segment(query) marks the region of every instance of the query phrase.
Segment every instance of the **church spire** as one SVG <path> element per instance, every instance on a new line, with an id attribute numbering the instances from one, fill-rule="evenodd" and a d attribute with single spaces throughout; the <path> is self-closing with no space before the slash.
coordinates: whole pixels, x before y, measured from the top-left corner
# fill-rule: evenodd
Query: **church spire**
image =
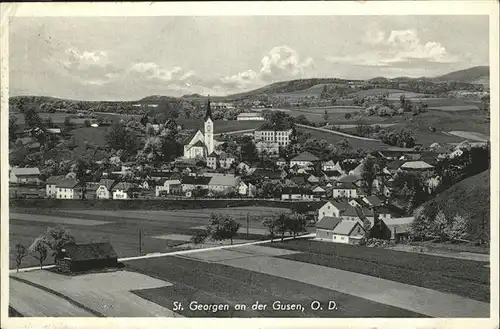
<path id="1" fill-rule="evenodd" d="M 206 111 L 205 120 L 206 122 L 209 118 L 213 121 L 212 117 L 210 101 L 210 98 L 208 98 Z"/>

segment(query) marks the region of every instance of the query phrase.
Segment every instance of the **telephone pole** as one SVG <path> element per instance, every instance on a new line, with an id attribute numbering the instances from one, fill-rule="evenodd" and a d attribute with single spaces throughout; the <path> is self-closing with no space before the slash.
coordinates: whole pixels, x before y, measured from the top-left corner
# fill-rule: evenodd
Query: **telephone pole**
<path id="1" fill-rule="evenodd" d="M 139 229 L 139 256 L 142 252 L 142 229 Z"/>
<path id="2" fill-rule="evenodd" d="M 247 225 L 246 224 L 247 228 L 247 240 L 249 236 L 249 214 L 247 211 L 247 215 L 246 219 Z"/>

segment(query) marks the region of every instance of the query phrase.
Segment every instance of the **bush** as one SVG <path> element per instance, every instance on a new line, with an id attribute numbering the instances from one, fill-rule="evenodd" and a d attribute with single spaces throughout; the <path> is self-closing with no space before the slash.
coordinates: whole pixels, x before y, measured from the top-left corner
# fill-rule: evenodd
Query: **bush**
<path id="1" fill-rule="evenodd" d="M 205 242 L 208 237 L 208 232 L 204 230 L 205 231 L 200 231 L 195 234 L 191 239 L 191 243 L 192 242 L 195 244 L 200 244 L 204 242 Z"/>

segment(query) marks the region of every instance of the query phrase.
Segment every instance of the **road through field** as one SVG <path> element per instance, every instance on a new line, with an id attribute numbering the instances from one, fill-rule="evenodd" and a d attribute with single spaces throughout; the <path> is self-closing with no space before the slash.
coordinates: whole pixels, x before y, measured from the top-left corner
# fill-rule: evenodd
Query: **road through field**
<path id="1" fill-rule="evenodd" d="M 456 295 L 444 293 L 429 289 L 387 280 L 365 275 L 333 268 L 310 264 L 284 259 L 269 257 L 255 256 L 257 257 L 234 257 L 234 259 L 228 259 L 218 262 L 222 264 L 289 279 L 341 292 L 387 305 L 401 308 L 432 317 L 489 317 L 490 304 L 473 300 Z M 204 253 L 190 255 L 203 260 Z M 237 251 L 236 248 L 230 251 Z"/>
<path id="2" fill-rule="evenodd" d="M 299 127 L 315 130 L 327 132 L 329 133 L 347 137 L 360 140 L 377 142 L 381 142 L 380 140 L 376 139 L 369 138 L 352 135 L 345 133 L 337 131 L 321 128 L 309 126 L 308 125 L 296 124 Z"/>
<path id="3" fill-rule="evenodd" d="M 26 317 L 30 316 L 31 317 L 47 316 L 54 317 L 93 317 L 92 314 L 70 303 L 64 299 L 30 285 L 14 280 L 10 280 L 10 294 L 9 303 L 13 308 Z"/>

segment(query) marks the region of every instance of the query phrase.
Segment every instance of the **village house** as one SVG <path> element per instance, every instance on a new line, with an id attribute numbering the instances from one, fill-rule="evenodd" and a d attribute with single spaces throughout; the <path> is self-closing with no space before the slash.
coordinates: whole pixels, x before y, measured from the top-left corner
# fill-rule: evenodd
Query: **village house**
<path id="1" fill-rule="evenodd" d="M 11 168 L 9 175 L 9 182 L 13 184 L 37 184 L 41 183 L 40 176 L 40 170 L 36 167 L 32 168 Z"/>
<path id="2" fill-rule="evenodd" d="M 324 217 L 340 217 L 341 212 L 345 211 L 348 207 L 349 206 L 347 202 L 340 202 L 335 200 L 331 200 L 329 201 L 328 201 L 324 204 L 318 210 L 318 220 L 319 220 Z"/>
<path id="3" fill-rule="evenodd" d="M 251 183 L 250 181 L 246 182 L 242 180 L 240 180 L 238 187 L 238 194 L 242 196 L 246 196 L 253 197 L 256 195 L 256 190 L 257 192 L 256 186 Z"/>
<path id="4" fill-rule="evenodd" d="M 261 140 L 262 141 L 257 141 L 255 145 L 256 147 L 257 152 L 260 156 L 262 154 L 266 154 L 270 156 L 277 156 L 279 153 L 279 148 L 280 146 L 278 142 L 263 141 Z"/>
<path id="5" fill-rule="evenodd" d="M 345 183 L 339 183 L 335 186 L 332 189 L 332 194 L 333 198 L 357 198 L 358 196 L 358 187 L 352 183 L 349 182 Z"/>
<path id="6" fill-rule="evenodd" d="M 337 243 L 359 245 L 364 238 L 366 233 L 363 227 L 358 220 L 349 220 L 336 218 L 326 217 L 317 223 L 316 228 L 317 237 L 322 240 L 329 241 Z"/>
<path id="7" fill-rule="evenodd" d="M 112 198 L 112 193 L 111 191 L 114 186 L 116 182 L 115 180 L 111 179 L 101 179 L 95 192 L 96 198 L 99 199 L 108 199 Z"/>
<path id="8" fill-rule="evenodd" d="M 282 200 L 314 200 L 314 194 L 308 189 L 301 187 L 287 187 L 283 189 L 281 197 Z"/>
<path id="9" fill-rule="evenodd" d="M 252 166 L 245 162 L 241 162 L 237 165 L 237 169 L 240 173 L 242 172 L 246 174 L 247 173 L 248 173 Z"/>
<path id="10" fill-rule="evenodd" d="M 313 194 L 315 199 L 321 199 L 325 198 L 327 193 L 325 189 L 325 188 L 322 187 L 318 185 L 311 187 L 311 190 Z"/>
<path id="11" fill-rule="evenodd" d="M 232 175 L 219 175 L 217 176 L 212 177 L 208 183 L 208 187 L 209 193 L 226 193 L 234 189 L 235 191 L 240 182 L 240 178 Z"/>
<path id="12" fill-rule="evenodd" d="M 283 167 L 287 165 L 287 163 L 285 159 L 281 157 L 276 160 L 276 165 L 279 167 Z"/>
<path id="13" fill-rule="evenodd" d="M 409 161 L 402 164 L 400 168 L 403 170 L 419 172 L 428 171 L 433 171 L 435 167 L 423 161 Z"/>
<path id="14" fill-rule="evenodd" d="M 237 115 L 237 121 L 250 121 L 248 120 L 257 121 L 264 121 L 265 119 L 263 115 L 259 113 L 255 112 L 251 112 L 247 113 L 241 113 Z"/>
<path id="15" fill-rule="evenodd" d="M 208 168 L 215 169 L 217 169 L 219 161 L 219 156 L 216 152 L 212 152 L 211 154 L 207 156 L 206 160 L 206 164 Z"/>
<path id="16" fill-rule="evenodd" d="M 134 193 L 137 189 L 135 185 L 131 183 L 127 182 L 119 182 L 113 186 L 111 190 L 113 198 L 113 199 L 117 200 L 121 200 L 130 199 L 134 197 Z"/>
<path id="17" fill-rule="evenodd" d="M 45 183 L 46 189 L 46 197 L 49 198 L 56 198 L 57 194 L 57 183 L 65 179 L 65 175 L 62 175 L 58 176 L 52 176 L 47 179 Z"/>
<path id="18" fill-rule="evenodd" d="M 79 185 L 77 180 L 72 178 L 65 178 L 56 182 L 56 199 L 79 199 L 82 197 L 81 196 L 78 189 L 77 190 L 78 185 Z"/>
<path id="19" fill-rule="evenodd" d="M 211 179 L 211 177 L 199 176 L 185 176 L 181 178 L 182 192 L 183 193 L 191 192 L 196 189 L 207 190 L 208 190 L 208 185 Z"/>
<path id="20" fill-rule="evenodd" d="M 307 181 L 312 184 L 316 184 L 319 183 L 320 179 L 319 181 L 319 178 L 311 174 L 311 175 L 308 176 Z"/>
<path id="21" fill-rule="evenodd" d="M 232 164 L 236 161 L 236 157 L 230 154 L 229 154 L 222 152 L 219 156 L 219 166 L 224 169 L 228 169 L 231 168 Z"/>
<path id="22" fill-rule="evenodd" d="M 290 160 L 290 166 L 306 167 L 309 166 L 313 167 L 319 160 L 319 158 L 307 151 L 305 151 Z"/>
<path id="23" fill-rule="evenodd" d="M 362 199 L 362 201 L 370 207 L 377 207 L 381 206 L 383 202 L 378 196 L 372 195 L 370 196 L 364 196 Z"/>
<path id="24" fill-rule="evenodd" d="M 156 186 L 155 187 L 155 196 L 158 197 L 162 194 L 180 194 L 182 191 L 181 177 L 177 174 L 174 174 L 170 176 L 170 177 L 159 180 Z"/>

